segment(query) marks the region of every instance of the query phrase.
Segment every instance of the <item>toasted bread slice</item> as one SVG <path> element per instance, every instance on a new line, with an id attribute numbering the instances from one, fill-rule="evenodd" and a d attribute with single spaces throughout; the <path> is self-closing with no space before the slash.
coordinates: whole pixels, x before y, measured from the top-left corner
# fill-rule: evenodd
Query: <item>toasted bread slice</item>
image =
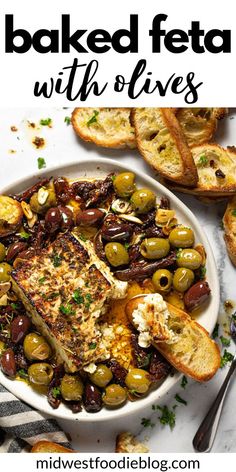
<path id="1" fill-rule="evenodd" d="M 114 148 L 136 148 L 135 133 L 130 121 L 130 108 L 75 108 L 72 114 L 71 121 L 73 127 L 75 131 L 83 140 L 92 142 L 99 146 Z"/>
<path id="2" fill-rule="evenodd" d="M 171 109 L 163 108 L 135 108 L 131 114 L 133 123 L 135 128 L 135 133 L 137 142 L 137 146 L 144 159 L 161 175 L 173 181 L 189 186 L 195 186 L 198 179 L 197 172 L 190 149 L 188 147 L 185 138 L 178 121 Z"/>
<path id="3" fill-rule="evenodd" d="M 236 196 L 234 196 L 229 202 L 227 206 L 227 208 L 223 218 L 224 230 L 225 232 L 224 237 L 228 253 L 229 256 L 233 264 L 236 266 Z"/>
<path id="4" fill-rule="evenodd" d="M 115 452 L 118 453 L 148 453 L 150 449 L 146 447 L 142 442 L 138 441 L 137 440 L 130 432 L 122 432 L 117 436 L 116 441 L 116 447 Z"/>
<path id="5" fill-rule="evenodd" d="M 73 450 L 62 446 L 56 443 L 51 442 L 44 440 L 46 441 L 40 441 L 36 443 L 35 443 L 30 452 L 33 453 L 72 453 L 77 452 Z"/>
<path id="6" fill-rule="evenodd" d="M 156 349 L 178 370 L 191 377 L 195 380 L 201 382 L 206 381 L 212 378 L 220 366 L 220 355 L 218 346 L 209 336 L 207 331 L 195 321 L 185 312 L 168 303 L 167 306 L 169 312 L 169 316 L 167 322 L 168 329 L 173 333 L 173 342 L 152 342 Z M 140 295 L 132 299 L 127 303 L 126 308 L 127 316 L 132 320 L 132 314 L 144 301 L 145 295 Z"/>
<path id="7" fill-rule="evenodd" d="M 216 144 L 205 144 L 192 148 L 192 153 L 198 172 L 199 179 L 196 187 L 192 188 L 186 188 L 188 187 L 174 184 L 170 182 L 163 181 L 171 189 L 195 195 L 218 197 L 225 196 L 231 196 L 236 193 L 236 148 L 232 146 L 226 148 L 226 149 Z"/>
<path id="8" fill-rule="evenodd" d="M 214 135 L 217 128 L 217 124 L 218 120 L 224 117 L 227 113 L 227 109 L 223 108 L 180 108 L 177 112 L 176 116 L 179 122 L 188 144 L 190 147 L 203 144 L 210 141 Z"/>

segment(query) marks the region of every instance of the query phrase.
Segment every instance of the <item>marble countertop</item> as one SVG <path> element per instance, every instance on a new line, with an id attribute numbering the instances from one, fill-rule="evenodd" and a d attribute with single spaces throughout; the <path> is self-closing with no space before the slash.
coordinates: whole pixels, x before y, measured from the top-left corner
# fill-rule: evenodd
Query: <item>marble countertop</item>
<path id="1" fill-rule="evenodd" d="M 19 178 L 33 173 L 38 174 L 37 157 L 44 157 L 48 168 L 57 164 L 77 162 L 83 157 L 84 146 L 89 147 L 91 157 L 99 156 L 116 158 L 124 164 L 133 165 L 149 175 L 153 175 L 151 170 L 141 159 L 135 151 L 123 151 L 103 149 L 99 149 L 92 145 L 86 145 L 80 142 L 74 134 L 71 126 L 65 123 L 64 118 L 70 115 L 71 109 L 1 109 L 0 122 L 0 189 Z M 130 415 L 114 422 L 82 424 L 78 421 L 61 421 L 61 425 L 72 437 L 74 446 L 81 452 L 114 452 L 115 439 L 118 432 L 129 430 L 147 442 L 151 452 L 193 452 L 192 440 L 198 426 L 207 411 L 219 388 L 227 372 L 227 367 L 218 372 L 214 379 L 203 385 L 190 381 L 184 391 L 179 384 L 174 387 L 159 404 L 171 407 L 176 403 L 174 396 L 178 393 L 187 401 L 187 406 L 178 404 L 176 411 L 176 424 L 172 432 L 168 426 L 161 426 L 158 417 L 158 413 L 153 413 L 151 406 L 141 411 L 139 415 Z M 235 285 L 235 278 L 236 272 L 228 258 L 224 243 L 221 222 L 225 207 L 225 203 L 207 205 L 190 196 L 178 194 L 179 198 L 186 203 L 201 222 L 213 248 L 216 260 L 220 282 L 222 307 L 219 316 L 221 327 L 226 322 L 227 316 L 223 307 L 224 300 L 236 300 Z M 236 422 L 234 412 L 235 381 L 233 381 L 228 393 L 212 452 L 236 452 Z M 216 140 L 224 145 L 234 145 L 236 130 L 236 112 L 232 110 L 231 115 L 220 123 Z M 51 129 L 45 126 L 40 130 L 28 127 L 28 122 L 38 123 L 41 118 L 51 117 L 54 125 Z M 33 136 L 43 136 L 47 143 L 43 149 L 37 150 L 32 144 Z M 145 428 L 140 425 L 143 417 L 150 418 L 154 426 Z M 14 133 L 11 129 L 12 125 L 18 129 Z"/>

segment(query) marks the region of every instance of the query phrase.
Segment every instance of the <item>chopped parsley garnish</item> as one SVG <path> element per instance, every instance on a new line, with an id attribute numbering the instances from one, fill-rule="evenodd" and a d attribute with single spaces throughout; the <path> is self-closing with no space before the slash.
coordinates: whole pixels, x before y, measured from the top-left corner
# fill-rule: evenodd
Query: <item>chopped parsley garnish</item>
<path id="1" fill-rule="evenodd" d="M 59 292 L 53 292 L 48 295 L 44 297 L 46 298 L 44 299 L 48 300 L 52 300 L 56 298 L 60 295 Z"/>
<path id="2" fill-rule="evenodd" d="M 93 342 L 89 344 L 89 349 L 95 349 L 97 347 L 97 343 L 95 342 Z"/>
<path id="3" fill-rule="evenodd" d="M 187 380 L 186 376 L 183 376 L 181 382 L 181 386 L 184 390 L 185 388 L 188 383 L 188 378 Z"/>
<path id="4" fill-rule="evenodd" d="M 42 284 L 46 281 L 46 277 L 42 277 L 38 279 L 38 281 L 41 285 Z"/>
<path id="5" fill-rule="evenodd" d="M 232 354 L 225 349 L 224 352 L 223 356 L 221 357 L 220 368 L 226 367 L 227 363 L 232 362 L 232 361 L 234 357 Z"/>
<path id="6" fill-rule="evenodd" d="M 141 423 L 142 426 L 147 427 L 152 427 L 152 428 L 156 425 L 150 421 L 152 420 L 148 418 L 147 418 L 142 418 Z"/>
<path id="7" fill-rule="evenodd" d="M 85 304 L 85 307 L 88 309 L 90 306 L 92 302 L 92 299 L 91 294 L 86 294 L 85 297 L 87 301 Z"/>
<path id="8" fill-rule="evenodd" d="M 216 323 L 216 324 L 213 331 L 212 336 L 213 339 L 216 339 L 219 335 L 219 323 Z"/>
<path id="9" fill-rule="evenodd" d="M 61 265 L 62 261 L 60 255 L 56 254 L 54 254 L 52 260 L 54 267 L 59 267 Z"/>
<path id="10" fill-rule="evenodd" d="M 19 377 L 23 378 L 24 379 L 28 379 L 28 374 L 26 370 L 24 369 L 19 369 L 17 373 L 18 373 Z"/>
<path id="11" fill-rule="evenodd" d="M 23 239 L 28 240 L 30 237 L 31 236 L 29 232 L 28 234 L 27 232 L 23 230 L 21 231 L 20 231 L 19 235 L 21 239 Z"/>
<path id="12" fill-rule="evenodd" d="M 178 249 L 177 253 L 176 254 L 176 258 L 179 259 L 181 255 L 182 251 L 182 249 Z"/>
<path id="13" fill-rule="evenodd" d="M 112 175 L 111 178 L 113 182 L 115 181 L 116 177 L 116 175 Z"/>
<path id="14" fill-rule="evenodd" d="M 223 337 L 225 336 L 220 336 L 220 341 L 221 339 L 222 346 L 227 347 L 231 346 L 230 345 L 230 339 Z"/>
<path id="15" fill-rule="evenodd" d="M 206 267 L 205 266 L 201 266 L 200 269 L 200 275 L 199 273 L 200 279 L 204 279 L 206 275 Z"/>
<path id="16" fill-rule="evenodd" d="M 175 400 L 180 403 L 186 405 L 187 405 L 187 401 L 184 399 L 178 394 L 175 395 Z"/>
<path id="17" fill-rule="evenodd" d="M 99 114 L 100 113 L 96 110 L 94 110 L 94 113 L 90 119 L 88 120 L 87 125 L 88 127 L 92 124 L 97 122 L 97 117 Z"/>
<path id="18" fill-rule="evenodd" d="M 129 248 L 129 243 L 125 242 L 124 245 L 125 249 L 128 250 Z"/>
<path id="19" fill-rule="evenodd" d="M 47 118 L 45 119 L 41 119 L 40 121 L 40 125 L 45 126 L 50 126 L 52 124 L 52 120 L 51 118 Z"/>
<path id="20" fill-rule="evenodd" d="M 75 290 L 72 296 L 73 300 L 78 304 L 80 305 L 80 304 L 84 303 L 84 298 L 81 294 L 80 290 L 78 289 L 76 290 Z"/>
<path id="21" fill-rule="evenodd" d="M 39 170 L 45 168 L 46 168 L 46 162 L 44 158 L 40 157 L 37 159 L 38 164 L 38 168 Z"/>
<path id="22" fill-rule="evenodd" d="M 198 162 L 198 164 L 196 165 L 203 167 L 207 165 L 208 163 L 208 157 L 207 159 L 206 154 L 205 156 L 204 154 L 200 156 Z"/>
<path id="23" fill-rule="evenodd" d="M 161 412 L 161 416 L 159 418 L 160 423 L 163 425 L 169 425 L 171 429 L 173 429 L 175 425 L 175 422 L 176 416 L 175 412 L 170 410 L 166 405 L 162 407 L 158 405 L 156 405 L 155 409 L 160 411 Z M 174 410 L 174 407 L 173 408 Z"/>
<path id="24" fill-rule="evenodd" d="M 68 125 L 70 125 L 71 121 L 71 118 L 68 116 L 67 115 L 64 119 L 64 122 Z"/>
<path id="25" fill-rule="evenodd" d="M 75 313 L 75 309 L 74 311 L 72 305 L 68 304 L 66 305 L 60 305 L 59 309 L 61 313 L 65 314 L 66 315 L 74 315 Z"/>
<path id="26" fill-rule="evenodd" d="M 60 396 L 61 395 L 61 391 L 60 387 L 54 387 L 52 390 L 52 394 L 54 398 L 56 398 Z"/>
<path id="27" fill-rule="evenodd" d="M 87 239 L 81 232 L 78 237 L 81 241 L 86 242 L 87 240 Z"/>
<path id="28" fill-rule="evenodd" d="M 235 216 L 236 218 L 236 209 L 232 210 L 232 216 Z"/>

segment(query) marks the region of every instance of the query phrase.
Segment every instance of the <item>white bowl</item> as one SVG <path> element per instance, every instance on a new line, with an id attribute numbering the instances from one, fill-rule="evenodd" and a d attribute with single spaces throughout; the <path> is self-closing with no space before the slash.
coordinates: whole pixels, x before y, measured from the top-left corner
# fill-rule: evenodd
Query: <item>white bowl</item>
<path id="1" fill-rule="evenodd" d="M 198 317 L 198 322 L 211 333 L 215 325 L 218 314 L 220 297 L 218 276 L 213 253 L 203 229 L 198 221 L 190 210 L 173 194 L 158 182 L 136 170 L 110 159 L 100 158 L 92 158 L 92 159 L 52 168 L 44 172 L 17 181 L 6 188 L 2 189 L 0 193 L 4 194 L 13 193 L 18 193 L 34 184 L 39 177 L 64 176 L 71 178 L 96 177 L 103 177 L 112 172 L 120 172 L 126 170 L 135 172 L 138 186 L 151 188 L 158 196 L 165 196 L 169 198 L 171 203 L 171 208 L 175 209 L 177 217 L 182 223 L 192 228 L 195 234 L 196 242 L 204 244 L 207 255 L 207 260 L 206 264 L 207 272 L 207 279 L 211 288 L 212 295 L 209 302 L 204 310 Z M 78 414 L 74 414 L 62 403 L 57 410 L 53 410 L 48 403 L 46 397 L 35 392 L 25 382 L 10 380 L 0 372 L 0 383 L 19 398 L 33 407 L 58 418 L 79 420 L 89 422 L 103 421 L 121 417 L 141 410 L 150 404 L 156 403 L 161 398 L 173 387 L 180 378 L 181 374 L 177 373 L 173 376 L 167 377 L 158 388 L 152 391 L 145 397 L 135 402 L 128 402 L 122 407 L 115 409 L 109 409 L 103 408 L 99 413 L 88 413 L 84 410 Z"/>

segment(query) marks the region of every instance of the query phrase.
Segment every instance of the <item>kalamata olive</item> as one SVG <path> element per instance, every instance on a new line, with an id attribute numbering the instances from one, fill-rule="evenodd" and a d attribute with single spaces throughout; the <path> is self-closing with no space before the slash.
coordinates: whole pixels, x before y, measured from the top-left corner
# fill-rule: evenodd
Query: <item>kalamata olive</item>
<path id="1" fill-rule="evenodd" d="M 8 349 L 2 353 L 0 364 L 1 362 L 1 369 L 4 374 L 12 378 L 14 378 L 16 375 L 16 365 L 15 360 L 14 353 L 12 349 Z"/>
<path id="2" fill-rule="evenodd" d="M 61 229 L 63 230 L 70 229 L 73 225 L 73 213 L 69 208 L 62 206 L 58 206 L 58 210 L 60 211 L 62 218 L 61 225 Z"/>
<path id="3" fill-rule="evenodd" d="M 13 260 L 18 254 L 27 249 L 27 243 L 18 241 L 11 244 L 8 249 L 6 257 L 6 261 L 9 262 Z"/>
<path id="4" fill-rule="evenodd" d="M 45 226 L 46 230 L 50 233 L 53 233 L 59 229 L 60 229 L 62 221 L 62 216 L 58 208 L 59 207 L 53 207 L 49 209 L 48 210 L 45 216 Z"/>
<path id="5" fill-rule="evenodd" d="M 190 311 L 197 308 L 206 301 L 209 296 L 211 291 L 209 285 L 206 281 L 199 281 L 192 285 L 189 289 L 185 294 L 184 297 L 184 302 L 187 310 Z"/>
<path id="6" fill-rule="evenodd" d="M 13 319 L 13 320 L 11 324 L 11 339 L 14 344 L 16 344 L 22 341 L 26 335 L 28 331 L 31 324 L 30 320 L 27 316 L 23 315 L 20 315 Z"/>
<path id="7" fill-rule="evenodd" d="M 76 216 L 76 224 L 80 226 L 90 226 L 98 224 L 103 218 L 105 214 L 104 212 L 98 209 L 94 208 L 91 208 L 86 210 L 78 212 Z"/>
<path id="8" fill-rule="evenodd" d="M 69 182 L 63 177 L 59 177 L 55 179 L 54 180 L 54 187 L 57 199 L 59 202 L 64 203 L 64 204 L 68 202 L 71 197 L 70 192 Z"/>
<path id="9" fill-rule="evenodd" d="M 147 392 L 151 383 L 148 373 L 148 372 L 142 369 L 134 368 L 132 368 L 128 373 L 125 380 L 125 383 L 129 390 L 137 392 L 142 394 Z"/>
<path id="10" fill-rule="evenodd" d="M 192 284 L 194 280 L 194 272 L 191 270 L 187 268 L 178 268 L 175 272 L 173 278 L 173 285 L 174 289 L 182 293 L 188 290 Z"/>
<path id="11" fill-rule="evenodd" d="M 103 225 L 101 229 L 101 234 L 103 239 L 107 241 L 124 241 L 128 240 L 131 236 L 133 232 L 131 227 L 127 224 L 117 223 L 109 226 Z"/>
<path id="12" fill-rule="evenodd" d="M 0 262 L 2 262 L 5 258 L 6 254 L 6 250 L 5 246 L 1 243 L 0 244 Z"/>
<path id="13" fill-rule="evenodd" d="M 100 391 L 96 386 L 89 383 L 85 386 L 83 397 L 83 401 L 84 407 L 87 412 L 97 412 L 101 410 L 102 406 L 102 396 Z"/>

